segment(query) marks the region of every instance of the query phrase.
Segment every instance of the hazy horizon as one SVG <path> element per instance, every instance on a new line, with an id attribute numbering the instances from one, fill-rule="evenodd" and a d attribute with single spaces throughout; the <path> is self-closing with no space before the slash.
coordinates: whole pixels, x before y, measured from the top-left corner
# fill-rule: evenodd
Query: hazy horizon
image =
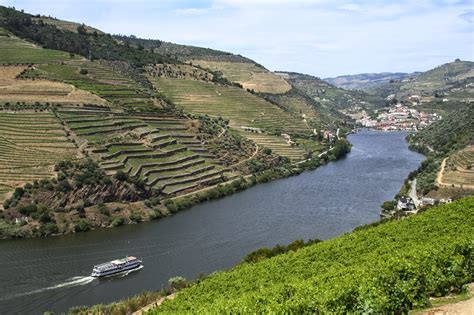
<path id="1" fill-rule="evenodd" d="M 474 61 L 474 11 L 472 1 L 440 0 L 407 0 L 394 3 L 390 1 L 378 1 L 376 5 L 368 1 L 290 0 L 205 0 L 195 1 L 183 0 L 141 1 L 106 0 L 92 1 L 22 0 L 16 1 L 0 0 L 0 5 L 11 6 L 29 13 L 47 15 L 61 19 L 87 24 L 112 34 L 134 35 L 143 38 L 159 39 L 169 42 L 212 48 L 246 56 L 274 71 L 289 71 L 309 74 L 324 78 L 365 73 L 425 71 L 457 59 Z"/>

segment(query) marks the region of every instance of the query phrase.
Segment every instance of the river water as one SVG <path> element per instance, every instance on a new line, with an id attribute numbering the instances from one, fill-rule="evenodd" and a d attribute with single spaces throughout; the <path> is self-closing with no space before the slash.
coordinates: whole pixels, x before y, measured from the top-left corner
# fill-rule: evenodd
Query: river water
<path id="1" fill-rule="evenodd" d="M 165 219 L 141 224 L 41 239 L 12 240 L 0 241 L 0 313 L 39 313 L 43 311 L 64 311 L 73 306 L 106 303 L 136 294 L 144 290 L 157 290 L 166 286 L 169 278 L 177 275 L 192 279 L 200 273 L 208 274 L 214 271 L 229 268 L 242 260 L 246 254 L 260 247 L 288 243 L 296 239 L 326 239 L 349 232 L 358 226 L 379 220 L 380 203 L 392 198 L 398 191 L 409 172 L 417 168 L 424 157 L 408 150 L 404 133 L 386 133 L 371 131 L 363 131 L 348 137 L 353 146 L 352 152 L 345 158 L 297 176 L 258 185 L 245 191 L 220 200 L 204 203 Z M 134 255 L 143 259 L 145 267 L 124 277 L 100 280 L 89 277 L 93 265 L 126 255 Z"/>

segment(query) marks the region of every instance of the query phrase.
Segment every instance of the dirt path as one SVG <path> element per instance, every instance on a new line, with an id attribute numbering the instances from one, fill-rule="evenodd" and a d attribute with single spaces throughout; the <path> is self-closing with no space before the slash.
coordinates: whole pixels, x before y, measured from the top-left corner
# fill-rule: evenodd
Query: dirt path
<path id="1" fill-rule="evenodd" d="M 143 307 L 139 310 L 132 313 L 132 315 L 141 315 L 145 313 L 150 310 L 159 306 L 166 300 L 171 300 L 175 298 L 175 294 L 171 294 L 171 295 L 164 297 L 159 298 L 159 299 L 154 302 L 147 305 Z"/>
<path id="2" fill-rule="evenodd" d="M 442 178 L 444 170 L 446 164 L 447 158 L 444 158 L 441 164 L 440 170 L 437 175 L 436 184 L 439 186 L 444 186 L 447 185 L 442 182 Z"/>
<path id="3" fill-rule="evenodd" d="M 440 187 L 451 187 L 469 189 L 474 189 L 474 187 L 473 185 L 463 184 L 463 185 L 451 183 L 448 184 L 448 183 L 443 182 L 443 173 L 446 166 L 446 163 L 448 158 L 444 158 L 441 164 L 440 170 L 437 175 L 436 181 L 436 185 Z"/>
<path id="4" fill-rule="evenodd" d="M 474 283 L 470 283 L 469 288 L 470 298 L 467 300 L 455 303 L 448 304 L 423 311 L 416 313 L 418 315 L 474 315 Z"/>

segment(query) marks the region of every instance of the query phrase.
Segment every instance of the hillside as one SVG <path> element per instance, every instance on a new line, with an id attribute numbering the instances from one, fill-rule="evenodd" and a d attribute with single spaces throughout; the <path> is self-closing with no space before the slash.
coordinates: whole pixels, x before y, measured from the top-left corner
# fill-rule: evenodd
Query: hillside
<path id="1" fill-rule="evenodd" d="M 324 81 L 325 81 L 337 87 L 338 87 L 350 90 L 362 90 L 367 92 L 376 87 L 388 83 L 393 83 L 401 81 L 410 78 L 416 77 L 420 73 L 398 73 L 385 72 L 381 73 L 368 73 L 352 75 L 346 75 L 340 76 L 333 78 L 325 78 Z"/>
<path id="2" fill-rule="evenodd" d="M 415 77 L 380 85 L 373 88 L 369 92 L 384 98 L 394 98 L 410 106 L 415 106 L 421 110 L 443 114 L 462 108 L 467 103 L 474 101 L 474 62 L 457 60 L 453 62 L 444 64 L 433 69 L 422 73 Z"/>
<path id="3" fill-rule="evenodd" d="M 149 50 L 155 53 L 169 57 L 184 62 L 195 59 L 202 60 L 228 62 L 253 63 L 255 62 L 243 56 L 230 53 L 209 48 L 197 47 L 198 46 L 185 45 L 162 41 L 157 39 L 146 39 L 138 38 L 135 36 L 113 35 L 113 38 L 126 45 L 139 49 Z"/>
<path id="4" fill-rule="evenodd" d="M 412 142 L 430 147 L 434 151 L 446 154 L 461 149 L 474 142 L 474 105 L 470 104 L 459 110 L 453 112 L 440 121 L 433 124 L 416 134 L 409 140 Z"/>
<path id="5" fill-rule="evenodd" d="M 440 296 L 461 290 L 462 286 L 471 281 L 474 275 L 469 263 L 473 257 L 471 245 L 474 233 L 474 197 L 431 209 L 422 214 L 403 220 L 384 223 L 377 226 L 358 229 L 354 232 L 269 259 L 239 265 L 230 270 L 214 274 L 179 292 L 174 300 L 166 301 L 151 313 L 188 312 L 224 313 L 244 311 L 251 313 L 267 312 L 382 313 L 396 313 L 427 306 L 430 296 Z"/>
<path id="6" fill-rule="evenodd" d="M 438 198 L 446 198 L 463 196 L 472 194 L 473 190 L 470 186 L 474 178 L 469 166 L 474 163 L 473 155 L 469 153 L 468 147 L 474 145 L 474 105 L 464 105 L 464 108 L 453 111 L 441 120 L 431 125 L 414 135 L 409 136 L 408 140 L 412 148 L 425 154 L 428 158 L 422 163 L 421 167 L 410 175 L 411 178 L 418 178 L 417 190 L 420 194 Z M 447 175 L 450 186 L 443 182 Z"/>
<path id="7" fill-rule="evenodd" d="M 347 90 L 333 86 L 332 84 L 326 82 L 319 78 L 309 75 L 290 72 L 278 72 L 279 75 L 288 80 L 293 87 L 299 91 L 307 95 L 328 109 L 337 110 L 349 115 L 354 114 L 359 114 L 363 111 L 371 111 L 385 105 L 385 101 L 381 98 L 377 96 L 368 94 L 362 91 L 355 91 Z"/>
<path id="8" fill-rule="evenodd" d="M 194 59 L 189 61 L 204 68 L 216 71 L 221 71 L 224 77 L 233 82 L 240 83 L 244 89 L 252 90 L 256 92 L 274 93 L 274 94 L 287 92 L 291 87 L 288 82 L 264 68 L 254 63 L 216 61 L 198 60 Z"/>
<path id="9" fill-rule="evenodd" d="M 324 130 L 336 131 L 342 121 L 340 113 L 328 109 L 301 92 L 294 93 L 288 82 L 247 58 L 214 50 L 122 36 L 112 36 L 92 27 L 48 17 L 28 14 L 0 6 L 0 75 L 0 120 L 4 121 L 1 127 L 0 198 L 0 237 L 49 235 L 138 222 L 170 214 L 176 207 L 168 199 L 209 188 L 219 190 L 222 184 L 242 183 L 241 177 L 250 175 L 268 179 L 294 174 L 313 162 L 295 167 L 294 163 L 328 150 L 335 140 L 321 137 Z M 61 170 L 64 163 L 90 166 L 91 172 L 71 171 L 72 177 L 65 176 Z M 102 186 L 101 191 L 88 186 L 98 176 L 105 176 L 104 181 L 113 184 L 109 190 Z M 202 67 L 196 60 L 212 63 Z M 254 89 L 272 92 L 258 94 Z M 75 175 L 82 177 L 78 184 Z"/>

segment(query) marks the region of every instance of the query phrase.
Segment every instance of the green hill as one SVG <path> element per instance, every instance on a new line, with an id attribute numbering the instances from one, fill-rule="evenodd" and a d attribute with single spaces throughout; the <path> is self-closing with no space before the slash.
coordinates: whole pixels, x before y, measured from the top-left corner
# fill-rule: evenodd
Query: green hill
<path id="1" fill-rule="evenodd" d="M 460 154 L 465 158 L 460 165 L 471 165 L 474 161 L 472 156 L 468 154 L 463 154 L 461 151 L 474 143 L 474 107 L 472 104 L 464 105 L 464 107 L 453 111 L 448 114 L 441 120 L 431 125 L 419 132 L 407 138 L 412 148 L 426 155 L 427 159 L 421 164 L 420 168 L 410 174 L 410 179 L 417 178 L 417 189 L 418 193 L 432 197 L 439 198 L 448 198 L 468 195 L 472 195 L 473 191 L 462 186 L 463 183 L 469 185 L 474 180 L 474 176 L 470 169 L 466 169 L 461 175 L 457 183 L 451 187 L 438 183 L 440 176 L 450 171 L 442 168 L 443 160 L 449 157 L 448 164 L 453 172 L 457 167 L 451 162 L 458 160 Z"/>
<path id="2" fill-rule="evenodd" d="M 0 63 L 37 63 L 58 62 L 70 59 L 70 56 L 66 52 L 47 49 L 43 49 L 32 43 L 19 38 L 15 36 L 11 33 L 0 27 Z"/>
<path id="3" fill-rule="evenodd" d="M 391 96 L 395 97 L 397 100 L 421 110 L 443 114 L 462 108 L 467 103 L 474 101 L 474 62 L 457 60 L 456 61 L 444 64 L 433 69 L 419 74 L 418 76 L 395 81 L 374 87 L 369 92 L 384 98 Z"/>
<path id="4" fill-rule="evenodd" d="M 438 152 L 446 154 L 463 148 L 470 144 L 474 143 L 474 104 L 470 104 L 458 110 L 452 112 L 439 121 L 427 127 L 410 138 L 411 142 L 427 146 Z"/>
<path id="5" fill-rule="evenodd" d="M 243 176 L 255 175 L 265 179 L 291 174 L 295 163 L 329 149 L 330 142 L 313 131 L 338 129 L 341 118 L 339 113 L 328 110 L 302 92 L 293 93 L 288 82 L 245 57 L 215 50 L 123 36 L 112 36 L 89 26 L 48 17 L 30 14 L 0 6 L 0 118 L 5 122 L 0 135 L 0 209 L 0 237 L 21 237 L 73 232 L 80 221 L 80 231 L 103 226 L 113 226 L 147 220 L 175 211 L 165 200 L 209 188 L 220 190 L 222 184 L 229 186 Z M 60 171 L 62 163 L 77 163 L 72 168 L 82 165 L 87 157 L 91 158 L 91 173 L 81 175 L 87 179 L 77 182 Z M 97 176 L 106 176 L 101 185 L 114 184 L 103 193 L 82 188 L 96 181 Z M 257 86 L 273 94 L 264 95 L 256 92 Z M 110 215 L 106 207 L 122 209 Z M 295 167 L 302 169 L 312 162 Z M 249 83 L 252 90 L 241 87 Z M 210 63 L 207 67 L 197 61 Z M 35 161 L 36 154 L 42 157 Z"/>
<path id="6" fill-rule="evenodd" d="M 463 285 L 472 281 L 474 276 L 472 265 L 474 255 L 472 246 L 474 239 L 474 197 L 431 209 L 424 213 L 404 220 L 385 223 L 378 226 L 359 229 L 352 233 L 272 258 L 254 263 L 244 263 L 228 271 L 216 273 L 178 293 L 174 300 L 165 302 L 152 313 L 231 313 L 235 312 L 262 313 L 402 313 L 414 308 L 428 306 L 430 296 L 440 296 L 461 290 Z"/>
<path id="7" fill-rule="evenodd" d="M 375 95 L 371 95 L 361 91 L 351 90 L 347 90 L 333 86 L 333 85 L 314 76 L 290 72 L 277 72 L 289 81 L 293 87 L 309 96 L 326 107 L 334 110 L 338 110 L 349 114 L 359 112 L 363 110 L 371 111 L 385 105 L 385 101 L 381 98 Z"/>

